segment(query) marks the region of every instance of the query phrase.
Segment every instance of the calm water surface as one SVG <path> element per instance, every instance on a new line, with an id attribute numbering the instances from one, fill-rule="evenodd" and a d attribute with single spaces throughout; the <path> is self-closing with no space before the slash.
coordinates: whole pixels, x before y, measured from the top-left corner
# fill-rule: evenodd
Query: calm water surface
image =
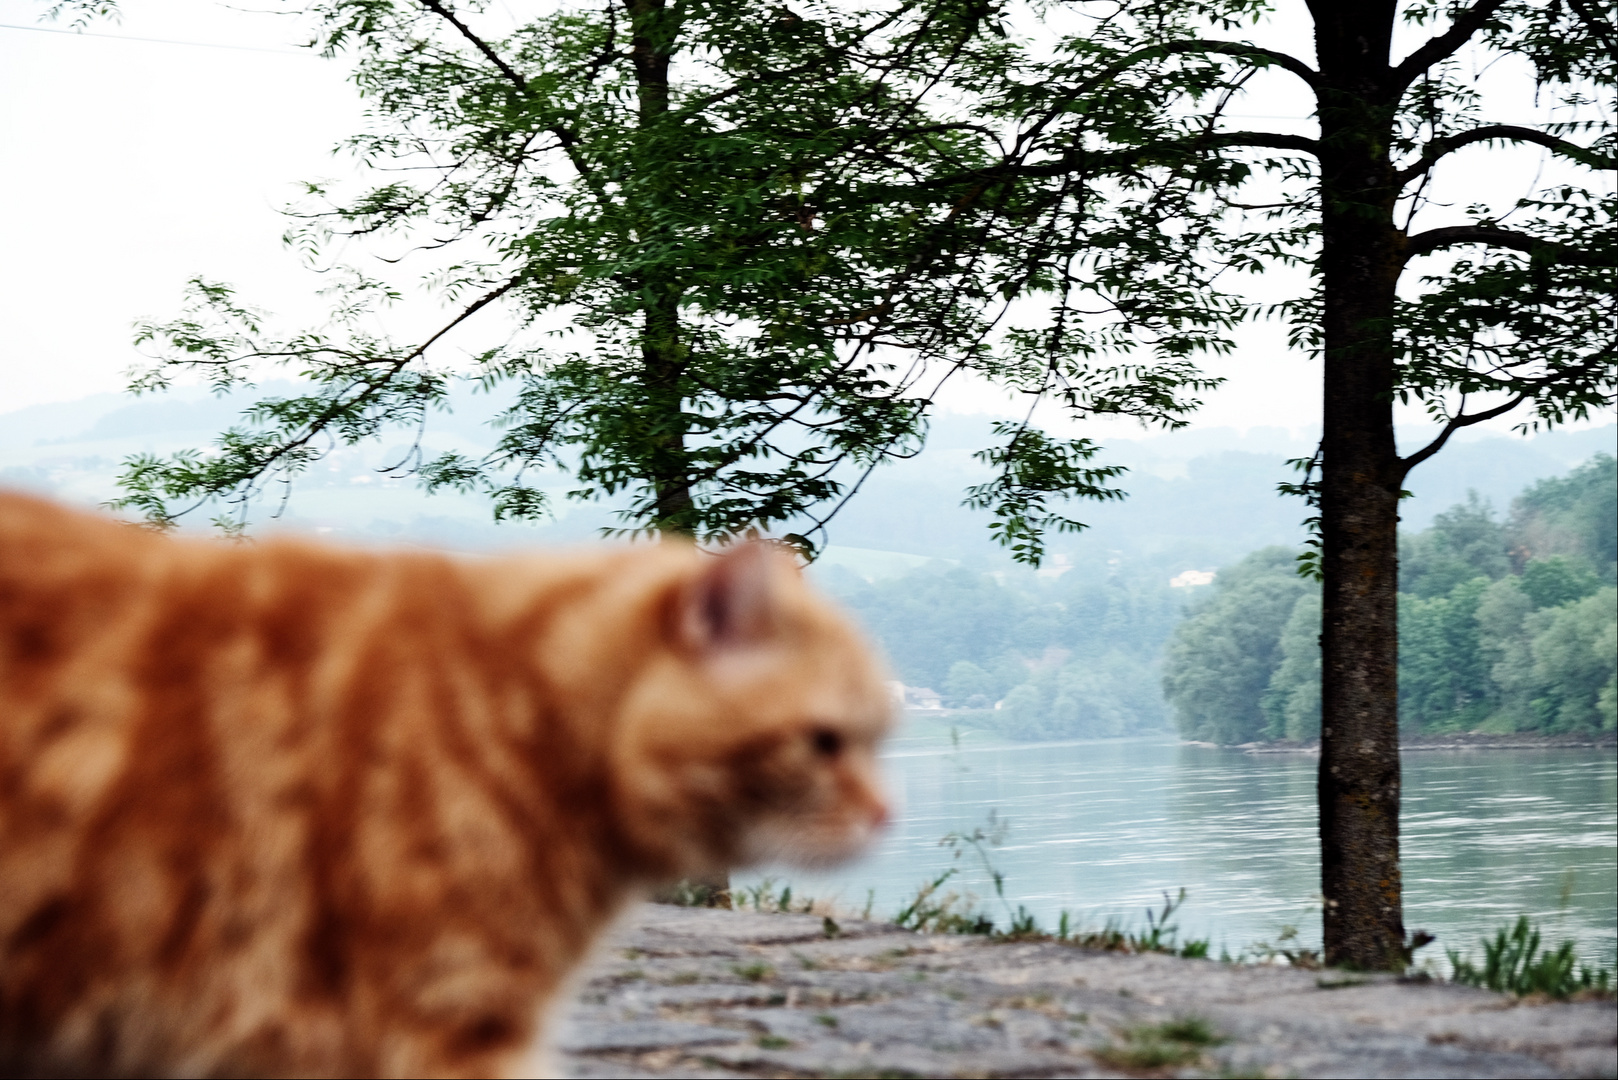
<path id="1" fill-rule="evenodd" d="M 910 725 L 884 755 L 890 782 L 902 801 L 895 825 L 873 853 L 830 876 L 765 870 L 805 894 L 860 909 L 871 898 L 873 915 L 891 917 L 922 883 L 954 864 L 961 870 L 950 886 L 976 895 L 1005 921 L 985 868 L 969 851 L 957 861 L 938 843 L 945 834 L 989 825 L 991 813 L 1006 826 L 1001 845 L 990 852 L 1012 906 L 1024 905 L 1050 928 L 1066 908 L 1080 925 L 1098 926 L 1110 919 L 1144 927 L 1144 911 L 1184 886 L 1189 897 L 1177 920 L 1183 936 L 1206 938 L 1234 953 L 1259 941 L 1275 941 L 1286 925 L 1297 927 L 1302 944 L 1319 947 L 1315 757 L 1252 754 L 1182 745 L 1168 738 L 1053 744 L 974 744 L 975 732 L 953 746 L 947 734 L 925 732 L 924 723 Z M 1574 936 L 1584 957 L 1612 967 L 1618 942 L 1618 758 L 1610 750 L 1420 751 L 1404 754 L 1403 851 L 1406 926 L 1437 933 L 1436 955 L 1447 945 L 1477 951 L 1477 939 L 1525 913 L 1542 922 L 1549 937 Z M 761 873 L 738 878 L 738 884 L 757 883 Z"/>

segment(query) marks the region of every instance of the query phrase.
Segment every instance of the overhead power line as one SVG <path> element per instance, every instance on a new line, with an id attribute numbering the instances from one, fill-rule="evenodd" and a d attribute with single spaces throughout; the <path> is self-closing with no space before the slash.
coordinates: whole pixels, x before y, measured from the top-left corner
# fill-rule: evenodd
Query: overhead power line
<path id="1" fill-rule="evenodd" d="M 249 51 L 291 56 L 303 56 L 308 54 L 288 49 L 281 49 L 241 45 L 201 42 L 172 39 L 69 30 L 47 27 L 10 24 L 0 24 L 0 29 L 4 29 L 116 40 L 241 51 Z"/>

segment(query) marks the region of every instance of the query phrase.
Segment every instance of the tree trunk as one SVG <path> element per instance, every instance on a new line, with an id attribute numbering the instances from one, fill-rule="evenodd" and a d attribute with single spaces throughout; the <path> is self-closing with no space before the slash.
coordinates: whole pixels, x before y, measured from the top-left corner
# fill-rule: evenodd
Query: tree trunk
<path id="1" fill-rule="evenodd" d="M 691 465 L 685 441 L 687 432 L 681 382 L 684 360 L 679 317 L 680 283 L 651 273 L 642 278 L 643 308 L 641 351 L 644 379 L 655 407 L 648 419 L 648 477 L 653 487 L 656 508 L 653 525 L 666 536 L 689 537 L 694 531 Z M 636 78 L 640 133 L 654 143 L 670 107 L 669 64 L 678 28 L 671 25 L 663 0 L 626 0 L 631 26 L 631 58 Z M 653 898 L 660 902 L 700 906 L 731 907 L 729 874 L 721 871 L 681 881 L 658 891 Z M 655 167 L 656 150 L 641 159 L 637 186 L 643 194 L 661 193 L 663 178 L 644 174 Z M 641 217 L 647 223 L 640 239 L 648 241 L 658 207 Z"/>
<path id="2" fill-rule="evenodd" d="M 653 272 L 642 277 L 643 311 L 641 350 L 645 382 L 655 405 L 648 434 L 648 474 L 653 486 L 656 510 L 653 525 L 666 534 L 689 535 L 693 532 L 690 460 L 686 448 L 681 379 L 684 357 L 680 338 L 679 283 Z M 645 143 L 656 144 L 670 102 L 669 65 L 679 27 L 673 26 L 663 0 L 626 0 L 626 10 L 631 22 L 631 59 L 636 79 L 639 129 Z M 655 201 L 662 192 L 665 178 L 658 175 L 657 152 L 654 148 L 638 158 L 635 188 Z M 642 216 L 642 242 L 650 241 L 660 207 L 652 206 Z"/>
<path id="3" fill-rule="evenodd" d="M 1397 520 L 1403 469 L 1394 443 L 1392 390 L 1395 371 L 1391 327 L 1404 238 L 1393 222 L 1396 196 L 1390 157 L 1393 107 L 1387 88 L 1393 3 L 1333 4 L 1316 0 L 1314 8 L 1320 74 L 1324 390 L 1321 497 L 1323 551 L 1322 726 L 1319 795 L 1325 960 L 1329 964 L 1376 970 L 1402 967 L 1405 961 L 1399 852 L 1400 773 L 1397 707 Z"/>

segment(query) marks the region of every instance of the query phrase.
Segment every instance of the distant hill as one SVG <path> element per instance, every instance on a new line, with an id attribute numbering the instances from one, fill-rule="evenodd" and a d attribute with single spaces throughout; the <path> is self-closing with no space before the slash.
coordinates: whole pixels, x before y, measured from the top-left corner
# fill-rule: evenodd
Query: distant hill
<path id="1" fill-rule="evenodd" d="M 1276 484 L 1292 476 L 1284 460 L 1312 452 L 1312 443 L 1277 429 L 1209 429 L 1104 440 L 1103 460 L 1131 468 L 1121 483 L 1130 497 L 1119 504 L 1076 504 L 1073 514 L 1091 525 L 1083 534 L 1051 538 L 1055 567 L 1128 561 L 1175 573 L 1188 569 L 1211 570 L 1266 544 L 1295 545 L 1301 538 L 1302 505 L 1276 494 Z M 935 419 L 927 449 L 915 459 L 880 467 L 831 525 L 829 559 L 866 578 L 890 576 L 933 558 L 981 569 L 1007 570 L 1010 560 L 988 537 L 988 515 L 960 506 L 964 489 L 988 475 L 971 454 L 989 443 L 990 416 L 943 415 Z M 204 446 L 236 418 L 251 396 L 214 397 L 201 388 L 181 388 L 167 394 L 137 399 L 109 393 L 0 414 L 0 483 L 50 492 L 67 499 L 93 505 L 115 494 L 114 475 L 128 454 Z M 559 520 L 537 526 L 495 525 L 481 499 L 457 495 L 424 496 L 409 478 L 388 477 L 376 470 L 406 455 L 415 433 L 402 430 L 378 445 L 336 452 L 299 483 L 280 527 L 318 529 L 336 536 L 476 549 L 536 542 L 578 542 L 616 523 L 610 506 L 568 502 L 566 477 L 555 475 L 551 489 Z M 1403 507 L 1405 530 L 1418 530 L 1473 489 L 1503 513 L 1514 495 L 1535 480 L 1563 473 L 1598 452 L 1618 450 L 1618 424 L 1541 434 L 1529 439 L 1463 432 L 1444 452 L 1419 468 L 1408 483 L 1416 496 Z M 493 440 L 483 421 L 501 402 L 463 389 L 452 398 L 452 411 L 433 415 L 423 441 L 428 448 L 482 452 Z M 289 393 L 289 383 L 270 383 L 257 393 Z M 257 519 L 266 520 L 274 505 L 267 504 Z"/>

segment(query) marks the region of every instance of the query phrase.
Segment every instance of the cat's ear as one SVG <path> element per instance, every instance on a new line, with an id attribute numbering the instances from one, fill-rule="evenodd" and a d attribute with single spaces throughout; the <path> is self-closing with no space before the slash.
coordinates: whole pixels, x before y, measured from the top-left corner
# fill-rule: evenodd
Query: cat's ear
<path id="1" fill-rule="evenodd" d="M 732 546 L 716 556 L 704 559 L 704 565 L 680 596 L 676 626 L 685 645 L 698 651 L 734 649 L 762 643 L 772 632 L 776 619 L 773 585 L 778 557 L 766 544 L 752 541 Z"/>

